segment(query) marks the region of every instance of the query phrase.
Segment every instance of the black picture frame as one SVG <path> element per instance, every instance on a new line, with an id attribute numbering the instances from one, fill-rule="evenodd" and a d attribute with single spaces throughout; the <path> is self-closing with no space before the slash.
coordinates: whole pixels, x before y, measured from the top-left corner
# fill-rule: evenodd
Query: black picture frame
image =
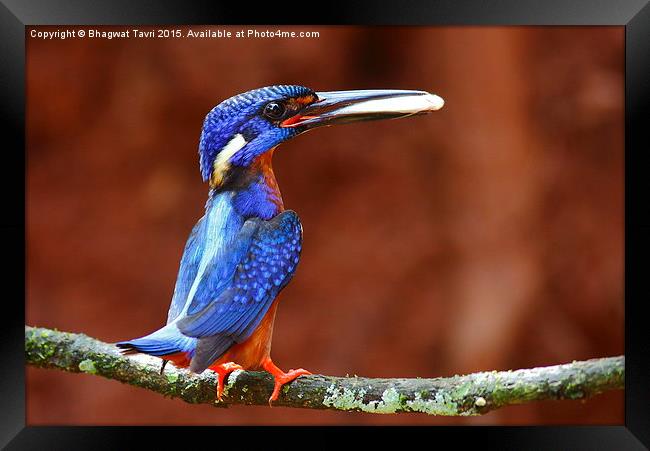
<path id="1" fill-rule="evenodd" d="M 184 428 L 171 434 L 162 428 L 110 427 L 32 427 L 25 424 L 24 300 L 25 288 L 25 28 L 30 25 L 133 24 L 265 24 L 446 25 L 617 25 L 625 27 L 625 333 L 626 377 L 625 426 L 527 427 L 444 427 L 412 429 L 408 432 L 429 435 L 433 443 L 457 443 L 502 449 L 643 449 L 650 446 L 650 403 L 647 324 L 643 311 L 646 293 L 644 286 L 644 261 L 650 250 L 646 237 L 650 231 L 650 204 L 646 195 L 650 184 L 644 163 L 650 144 L 647 122 L 641 119 L 649 114 L 650 74 L 650 6 L 647 0 L 616 2 L 601 0 L 545 1 L 523 0 L 478 1 L 459 0 L 400 2 L 356 2 L 343 5 L 320 2 L 310 5 L 294 2 L 270 2 L 252 7 L 241 2 L 175 1 L 94 1 L 72 0 L 38 1 L 2 0 L 0 7 L 0 47 L 4 62 L 0 66 L 0 88 L 2 92 L 2 137 L 5 144 L 2 156 L 2 248 L 4 252 L 2 338 L 0 445 L 13 449 L 130 449 L 142 438 L 150 448 L 170 444 L 170 437 L 205 439 L 223 446 L 232 440 L 233 447 L 243 439 L 241 432 L 230 433 L 228 428 Z M 256 428 L 265 442 L 279 446 L 311 446 L 306 442 L 298 443 L 292 433 Z M 381 438 L 385 433 L 374 427 L 368 437 Z M 246 433 L 246 444 L 250 446 L 252 435 Z"/>

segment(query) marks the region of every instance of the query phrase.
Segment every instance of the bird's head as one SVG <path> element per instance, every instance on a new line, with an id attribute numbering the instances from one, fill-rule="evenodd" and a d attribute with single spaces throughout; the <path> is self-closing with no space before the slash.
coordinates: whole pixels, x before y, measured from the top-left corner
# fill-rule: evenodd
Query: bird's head
<path id="1" fill-rule="evenodd" d="M 209 181 L 212 188 L 223 186 L 232 175 L 251 166 L 256 159 L 284 141 L 316 127 L 356 121 L 397 118 L 426 113 L 440 109 L 444 103 L 440 97 L 423 91 L 389 90 L 373 90 L 317 92 L 305 87 L 296 85 L 277 85 L 249 91 L 227 99 L 212 109 L 205 118 L 199 145 L 200 167 L 204 181 Z"/>

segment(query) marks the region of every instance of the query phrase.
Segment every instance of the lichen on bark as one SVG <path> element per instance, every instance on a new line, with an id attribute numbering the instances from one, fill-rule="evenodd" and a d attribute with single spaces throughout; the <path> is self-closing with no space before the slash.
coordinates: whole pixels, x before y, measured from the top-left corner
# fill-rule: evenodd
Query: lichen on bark
<path id="1" fill-rule="evenodd" d="M 378 414 L 413 413 L 446 416 L 480 415 L 505 406 L 540 400 L 584 399 L 609 390 L 624 389 L 624 356 L 617 356 L 528 369 L 483 372 L 443 378 L 388 379 L 355 377 L 337 377 L 318 375 L 302 376 L 285 386 L 274 406 L 365 412 Z M 112 379 L 196 404 L 201 403 L 222 407 L 232 404 L 268 405 L 268 399 L 273 389 L 273 378 L 267 372 L 235 371 L 229 376 L 222 401 L 216 399 L 216 375 L 209 370 L 199 375 L 168 365 L 160 375 L 160 359 L 144 355 L 124 356 L 112 345 L 84 335 L 25 326 L 25 353 L 27 365 L 93 375 Z"/>

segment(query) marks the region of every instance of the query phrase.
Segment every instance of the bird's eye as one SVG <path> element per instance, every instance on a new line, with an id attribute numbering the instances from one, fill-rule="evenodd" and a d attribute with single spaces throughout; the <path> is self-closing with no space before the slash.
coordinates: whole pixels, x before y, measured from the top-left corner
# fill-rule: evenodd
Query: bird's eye
<path id="1" fill-rule="evenodd" d="M 264 115 L 269 118 L 275 120 L 282 118 L 286 110 L 285 105 L 279 102 L 271 102 L 266 105 L 263 112 Z"/>

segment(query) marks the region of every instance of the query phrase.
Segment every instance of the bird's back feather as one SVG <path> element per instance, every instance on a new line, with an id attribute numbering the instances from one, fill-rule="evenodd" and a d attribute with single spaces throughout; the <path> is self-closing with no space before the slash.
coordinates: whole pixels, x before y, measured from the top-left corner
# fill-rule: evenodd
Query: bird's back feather
<path id="1" fill-rule="evenodd" d="M 192 361 L 192 369 L 199 372 L 208 367 L 213 361 L 224 353 L 235 343 L 241 343 L 249 337 L 262 320 L 277 295 L 293 276 L 300 255 L 302 239 L 302 228 L 297 215 L 292 211 L 285 211 L 268 222 L 258 218 L 250 219 L 245 223 L 228 258 L 221 260 L 230 262 L 233 266 L 232 276 L 228 283 L 215 285 L 209 273 L 197 289 L 195 295 L 187 309 L 187 315 L 180 318 L 177 323 L 179 330 L 185 335 L 198 338 L 199 342 L 196 353 Z"/>
<path id="2" fill-rule="evenodd" d="M 245 221 L 233 210 L 230 196 L 224 194 L 213 201 L 213 205 L 194 228 L 187 242 L 179 270 L 179 274 L 166 326 L 147 336 L 117 344 L 122 350 L 140 352 L 156 356 L 184 353 L 191 359 L 190 370 L 202 372 L 237 343 L 243 343 L 259 325 L 275 298 L 292 277 L 299 260 L 302 241 L 302 228 L 298 217 L 294 211 L 284 211 L 268 221 L 255 217 Z"/>

